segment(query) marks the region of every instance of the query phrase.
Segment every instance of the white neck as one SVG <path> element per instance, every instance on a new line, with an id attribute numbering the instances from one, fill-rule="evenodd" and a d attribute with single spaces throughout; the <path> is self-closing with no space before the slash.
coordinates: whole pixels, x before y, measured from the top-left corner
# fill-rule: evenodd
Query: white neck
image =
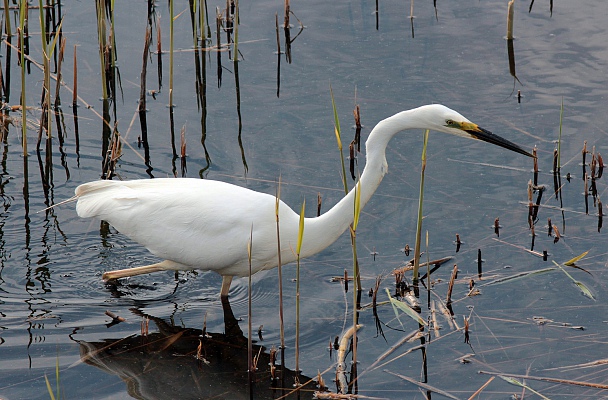
<path id="1" fill-rule="evenodd" d="M 388 167 L 385 156 L 386 147 L 393 136 L 402 130 L 421 128 L 422 122 L 417 120 L 413 109 L 396 114 L 378 123 L 370 134 L 365 146 L 366 152 L 366 164 L 360 179 L 360 209 L 364 207 L 370 199 L 387 172 Z M 318 217 L 305 219 L 304 238 L 301 256 L 306 257 L 316 253 L 333 243 L 348 227 L 354 221 L 354 207 L 356 190 L 357 185 L 348 194 L 333 207 L 325 213 Z"/>

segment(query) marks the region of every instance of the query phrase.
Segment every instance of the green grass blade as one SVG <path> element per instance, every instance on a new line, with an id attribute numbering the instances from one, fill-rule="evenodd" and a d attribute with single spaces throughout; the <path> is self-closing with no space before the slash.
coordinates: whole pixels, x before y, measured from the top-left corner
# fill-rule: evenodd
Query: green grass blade
<path id="1" fill-rule="evenodd" d="M 57 399 L 60 399 L 60 378 L 59 359 L 59 355 L 57 355 L 56 362 L 56 385 L 57 395 Z"/>
<path id="2" fill-rule="evenodd" d="M 480 287 L 501 284 L 514 281 L 520 279 L 548 272 L 555 271 L 555 268 L 550 267 L 546 268 L 540 270 L 528 271 L 523 272 L 513 275 L 496 279 L 482 284 L 476 285 L 476 287 Z"/>
<path id="3" fill-rule="evenodd" d="M 554 264 L 560 268 L 572 281 L 581 291 L 583 295 L 595 301 L 595 299 L 593 295 L 586 285 L 579 281 L 578 281 L 567 272 L 563 267 L 553 260 L 552 260 Z"/>
<path id="4" fill-rule="evenodd" d="M 49 395 L 52 400 L 56 400 L 56 399 L 52 390 L 51 385 L 45 373 L 45 378 L 47 389 L 49 393 Z"/>
<path id="5" fill-rule="evenodd" d="M 572 259 L 565 262 L 564 261 L 564 265 L 569 266 L 574 266 L 575 263 L 585 257 L 589 252 L 590 251 L 587 251 L 578 256 L 573 258 Z"/>
<path id="6" fill-rule="evenodd" d="M 337 140 L 338 142 L 339 149 L 342 150 L 341 135 L 341 131 L 339 119 L 332 88 L 331 83 L 330 85 L 330 93 L 331 99 L 334 118 L 335 131 Z"/>
<path id="7" fill-rule="evenodd" d="M 402 322 L 399 319 L 397 309 L 402 311 L 408 316 L 416 321 L 421 325 L 427 326 L 426 321 L 415 311 L 405 303 L 394 298 L 390 294 L 389 290 L 386 289 L 387 294 L 394 311 L 400 323 Z"/>
<path id="8" fill-rule="evenodd" d="M 344 189 L 346 195 L 348 192 L 348 186 L 346 176 L 346 172 L 344 158 L 342 149 L 343 149 L 341 138 L 341 131 L 340 126 L 337 109 L 335 102 L 332 88 L 330 83 L 330 93 L 333 112 L 334 118 L 334 130 L 339 150 L 342 169 L 342 176 Z"/>
<path id="9" fill-rule="evenodd" d="M 585 296 L 593 300 L 595 300 L 595 299 L 593 295 L 589 289 L 583 283 L 579 281 L 574 281 L 574 284 L 580 289 L 584 296 Z"/>
<path id="10" fill-rule="evenodd" d="M 49 59 L 53 56 L 54 50 L 56 47 L 58 38 L 59 38 L 61 32 L 62 24 L 64 20 L 63 17 L 62 17 L 58 26 L 56 30 L 56 33 L 53 39 L 53 41 L 50 47 L 50 51 L 48 57 L 50 58 Z"/>
<path id="11" fill-rule="evenodd" d="M 522 383 L 516 379 L 511 377 L 507 377 L 500 375 L 498 375 L 500 378 L 513 385 L 521 387 L 526 389 L 544 399 L 549 400 L 551 400 L 549 398 L 536 391 L 527 385 L 526 385 Z"/>
<path id="12" fill-rule="evenodd" d="M 393 299 L 390 294 L 390 292 L 388 288 L 385 289 L 391 305 L 395 314 L 396 319 L 398 320 L 402 328 L 405 329 L 405 328 L 399 317 L 398 309 L 394 303 L 393 304 Z"/>

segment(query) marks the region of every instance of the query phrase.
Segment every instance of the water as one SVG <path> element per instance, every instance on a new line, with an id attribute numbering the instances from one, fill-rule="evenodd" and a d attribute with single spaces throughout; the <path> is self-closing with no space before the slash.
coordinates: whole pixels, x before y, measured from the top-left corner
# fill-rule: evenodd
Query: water
<path id="1" fill-rule="evenodd" d="M 284 12 L 281 1 L 241 4 L 239 81 L 242 149 L 239 145 L 234 66 L 222 52 L 222 82 L 218 88 L 217 52 L 207 54 L 206 146 L 212 163 L 205 176 L 273 194 L 280 173 L 283 199 L 296 210 L 306 197 L 309 216 L 319 192 L 326 211 L 343 196 L 329 90 L 332 84 L 346 144 L 353 135 L 352 110 L 356 101 L 361 106 L 364 139 L 377 121 L 399 111 L 432 102 L 443 103 L 490 130 L 527 148 L 538 147 L 541 184 L 547 185 L 539 213 L 534 250 L 551 254 L 547 262 L 527 252 L 532 242 L 527 222 L 527 181 L 532 178 L 530 159 L 484 144 L 431 132 L 425 185 L 424 232 L 429 234 L 429 258 L 455 257 L 433 274 L 436 294 L 443 299 L 453 263 L 462 271 L 453 292 L 455 320 L 461 328 L 465 316 L 470 318 L 470 344 L 440 316 L 441 337 L 427 344 L 428 384 L 465 399 L 490 379 L 479 370 L 603 383 L 606 375 L 602 365 L 583 369 L 566 368 L 603 358 L 606 323 L 604 228 L 598 233 L 598 220 L 591 197 L 589 215 L 585 215 L 581 159 L 582 142 L 604 154 L 607 51 L 604 15 L 608 12 L 604 2 L 555 4 L 552 16 L 546 3 L 516 4 L 514 44 L 517 82 L 509 75 L 505 36 L 506 3 L 496 1 L 438 5 L 437 15 L 430 4 L 416 3 L 413 39 L 407 5 L 380 3 L 378 30 L 372 3 L 354 2 L 292 4 L 292 10 L 306 28 L 292 44 L 292 64 L 281 57 L 279 98 L 277 94 L 277 63 L 274 14 Z M 46 206 L 35 147 L 36 129 L 28 130 L 29 156 L 24 163 L 18 127 L 10 126 L 1 164 L 3 209 L 0 226 L 0 397 L 10 399 L 49 398 L 44 375 L 55 385 L 55 364 L 59 361 L 61 390 L 65 398 L 132 398 L 205 397 L 234 398 L 247 396 L 247 382 L 238 374 L 218 372 L 210 355 L 210 365 L 195 362 L 196 344 L 206 318 L 206 330 L 218 339 L 225 330 L 223 308 L 217 296 L 221 278 L 206 272 L 182 274 L 177 282 L 171 272 L 133 278 L 117 288 L 104 286 L 101 272 L 156 262 L 146 250 L 110 228 L 77 217 L 72 204 L 41 212 Z M 53 144 L 52 186 L 47 197 L 54 203 L 69 198 L 78 184 L 100 178 L 102 122 L 84 103 L 101 113 L 101 86 L 94 5 L 76 2 L 63 5 L 66 53 L 62 77 L 71 88 L 73 46 L 78 46 L 78 72 L 80 155 L 76 154 L 69 92 L 62 88 L 66 131 L 64 167 L 56 138 Z M 400 251 L 406 243 L 414 247 L 422 133 L 411 132 L 395 137 L 386 153 L 390 171 L 363 213 L 357 234 L 365 302 L 378 274 L 386 274 L 409 258 Z M 118 129 L 127 142 L 116 171 L 121 179 L 173 176 L 168 107 L 169 54 L 163 55 L 163 85 L 156 99 L 146 97 L 151 170 L 143 163 L 136 139 L 141 133 L 136 112 L 146 19 L 146 2 L 130 2 L 116 5 L 115 24 L 122 93 L 117 103 Z M 334 392 L 335 352 L 328 351 L 329 343 L 352 323 L 352 293 L 330 279 L 352 269 L 350 241 L 346 234 L 335 245 L 302 263 L 301 370 L 306 377 L 315 377 L 318 369 Z M 418 350 L 373 371 L 367 371 L 379 356 L 418 326 L 402 314 L 399 322 L 390 306 L 382 305 L 378 310 L 386 340 L 377 335 L 371 310 L 362 311 L 358 359 L 358 394 L 383 398 L 423 398 L 416 386 L 384 370 L 420 379 L 423 364 Z M 202 113 L 197 106 L 191 24 L 186 10 L 175 22 L 175 123 L 178 150 L 180 129 L 185 125 L 188 155 L 186 176 L 195 177 L 207 166 L 201 143 Z M 253 277 L 253 338 L 261 324 L 264 352 L 280 343 L 276 269 Z M 477 249 L 484 259 L 484 281 L 550 267 L 590 251 L 578 265 L 590 273 L 568 268 L 568 272 L 590 289 L 596 301 L 585 298 L 563 272 L 553 272 L 481 288 L 481 296 L 467 297 L 469 278 L 477 279 Z M 284 267 L 286 335 L 285 367 L 295 369 L 295 267 Z M 527 384 L 549 397 L 596 398 L 607 395 L 595 389 L 527 380 Z M 558 138 L 561 99 L 565 103 L 561 148 L 564 218 L 553 195 L 552 153 Z M 229 303 L 241 330 L 247 335 L 247 281 L 235 280 Z M 482 398 L 503 398 L 523 390 L 496 378 L 483 392 Z M 27 104 L 38 105 L 42 75 L 34 68 L 27 78 Z M 169 14 L 165 3 L 158 4 L 163 50 L 168 51 Z M 10 104 L 18 104 L 19 70 L 12 53 Z M 156 54 L 148 64 L 148 89 L 158 90 Z M 255 398 L 278 395 L 267 389 L 268 376 L 262 374 Z M 81 359 L 81 351 L 123 339 L 119 344 Z M 564 236 L 556 243 L 546 234 L 548 217 Z M 393 292 L 393 278 L 387 275 L 379 293 L 379 301 L 386 301 L 385 286 Z M 141 337 L 142 314 L 151 317 L 148 337 Z M 31 36 L 32 56 L 40 59 L 40 38 Z M 127 319 L 110 327 L 107 310 Z M 388 360 L 421 343 L 403 344 Z M 465 243 L 457 254 L 453 242 L 458 232 Z M 596 181 L 600 199 L 605 195 L 604 178 Z M 502 227 L 498 238 L 491 227 L 498 216 Z M 475 352 L 468 365 L 459 363 L 460 356 Z M 27 118 L 36 124 L 40 112 L 32 109 Z M 175 5 L 176 15 L 186 9 L 186 3 Z M 2 45 L 3 69 L 6 65 L 6 45 Z M 247 354 L 240 350 L 235 358 L 241 362 Z M 300 24 L 292 17 L 293 36 Z M 200 380 L 215 371 L 211 383 Z M 209 14 L 213 17 L 216 4 L 209 3 Z M 30 9 L 32 26 L 38 11 Z M 553 321 L 539 324 L 536 316 Z"/>

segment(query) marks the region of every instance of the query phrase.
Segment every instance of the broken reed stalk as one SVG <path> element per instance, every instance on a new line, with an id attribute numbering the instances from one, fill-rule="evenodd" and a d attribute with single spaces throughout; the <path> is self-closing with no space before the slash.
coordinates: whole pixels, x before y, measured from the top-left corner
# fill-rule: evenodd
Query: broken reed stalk
<path id="1" fill-rule="evenodd" d="M 357 325 L 349 328 L 344 334 L 339 343 L 337 359 L 336 376 L 336 382 L 339 388 L 339 392 L 342 394 L 346 394 L 348 389 L 348 383 L 346 377 L 346 369 L 345 358 L 347 353 L 349 349 L 349 343 L 352 336 L 354 341 L 356 331 L 363 325 Z"/>
<path id="2" fill-rule="evenodd" d="M 150 27 L 146 27 L 143 55 L 142 58 L 142 67 L 140 75 L 140 95 L 138 107 L 138 113 L 145 112 L 146 108 L 146 83 L 147 67 L 147 63 L 149 52 L 149 48 L 151 40 L 151 31 Z"/>
<path id="3" fill-rule="evenodd" d="M 65 37 L 61 37 L 61 43 L 59 49 L 57 72 L 55 98 L 55 102 L 54 100 L 55 107 L 59 107 L 60 103 L 60 91 L 62 79 L 62 69 L 61 69 L 64 58 L 66 39 Z"/>
<path id="4" fill-rule="evenodd" d="M 558 150 L 556 149 L 554 149 L 553 160 L 553 172 L 555 176 L 558 172 L 558 164 L 559 166 L 558 157 Z M 556 195 L 558 190 L 558 189 L 556 186 Z"/>
<path id="5" fill-rule="evenodd" d="M 115 32 L 114 15 L 114 6 L 115 0 L 110 0 L 110 12 L 109 16 L 110 20 L 110 28 L 109 45 L 110 69 L 111 73 L 110 76 L 111 88 L 112 92 L 111 94 L 114 98 L 114 108 L 116 105 L 116 90 L 115 83 L 117 71 L 116 64 L 117 57 L 116 48 L 115 38 L 116 38 Z M 115 116 L 116 118 L 116 114 L 114 111 Z"/>
<path id="6" fill-rule="evenodd" d="M 26 102 L 26 86 L 25 82 L 26 72 L 24 50 L 25 16 L 27 12 L 27 6 L 28 8 L 27 0 L 20 0 L 19 9 L 20 22 L 18 30 L 19 34 L 20 59 L 21 75 L 21 94 L 20 99 L 22 118 L 22 146 L 24 161 L 27 159 L 27 135 Z"/>
<path id="7" fill-rule="evenodd" d="M 428 141 L 429 131 L 427 128 L 423 136 L 423 149 L 421 159 L 421 175 L 419 197 L 418 213 L 414 259 L 413 279 L 414 285 L 417 285 L 419 273 L 420 257 L 420 246 L 422 225 L 423 211 L 424 178 L 425 177 L 426 159 L 426 153 Z"/>
<path id="8" fill-rule="evenodd" d="M 279 58 L 280 60 L 281 49 L 280 40 L 279 29 L 278 18 L 278 14 L 279 13 L 275 12 L 275 29 L 276 33 L 277 51 L 278 56 L 279 54 Z"/>
<path id="9" fill-rule="evenodd" d="M 594 179 L 596 178 L 596 171 L 597 165 L 596 154 L 595 145 L 593 145 L 592 148 L 592 153 L 591 151 L 592 158 L 590 166 L 591 172 L 591 178 Z"/>
<path id="10" fill-rule="evenodd" d="M 300 214 L 298 236 L 296 250 L 296 327 L 295 350 L 295 360 L 296 364 L 295 369 L 295 375 L 296 385 L 298 388 L 300 384 L 299 381 L 299 334 L 300 312 L 300 253 L 303 240 L 306 202 L 304 198 L 302 205 Z"/>
<path id="11" fill-rule="evenodd" d="M 174 4 L 173 0 L 169 0 L 170 16 L 170 66 L 169 89 L 169 107 L 172 108 L 173 106 L 173 88 L 174 66 L 174 8 Z"/>
<path id="12" fill-rule="evenodd" d="M 77 106 L 77 96 L 78 98 L 77 91 L 78 83 L 77 78 L 78 74 L 77 73 L 77 45 L 74 45 L 73 66 L 73 99 L 72 104 L 74 107 Z"/>
<path id="13" fill-rule="evenodd" d="M 238 62 L 238 36 L 239 14 L 239 5 L 238 0 L 234 0 L 234 4 L 235 10 L 233 18 L 234 19 L 233 24 L 233 29 L 234 33 L 233 38 L 233 60 L 235 63 Z"/>
<path id="14" fill-rule="evenodd" d="M 186 157 L 186 148 L 185 125 L 183 125 L 180 134 L 180 155 L 182 159 L 185 159 Z"/>
<path id="15" fill-rule="evenodd" d="M 431 307 L 431 280 L 430 276 L 432 271 L 431 272 L 430 263 L 429 242 L 429 233 L 427 229 L 426 233 L 425 248 L 426 248 L 425 252 L 427 257 L 427 261 L 426 263 L 427 269 L 426 273 L 427 279 L 427 306 L 429 310 Z"/>
<path id="16" fill-rule="evenodd" d="M 534 225 L 534 213 L 533 192 L 533 183 L 531 179 L 530 181 L 529 179 L 527 188 L 528 206 L 528 217 L 529 229 L 533 229 Z"/>
<path id="17" fill-rule="evenodd" d="M 513 30 L 514 8 L 514 0 L 510 0 L 508 3 L 507 22 L 507 39 L 509 40 L 513 40 Z"/>
<path id="18" fill-rule="evenodd" d="M 284 3 L 284 29 L 289 29 L 290 23 L 290 0 L 285 0 Z"/>
<path id="19" fill-rule="evenodd" d="M 280 174 L 276 192 L 275 215 L 276 220 L 277 240 L 278 251 L 277 254 L 278 258 L 278 262 L 277 269 L 278 267 L 279 290 L 279 307 L 280 329 L 281 351 L 284 351 L 285 347 L 284 328 L 283 298 L 282 275 L 281 243 L 280 240 L 280 232 L 279 225 L 280 227 L 279 214 L 280 198 L 281 178 Z"/>
<path id="20" fill-rule="evenodd" d="M 317 216 L 318 218 L 321 214 L 322 202 L 322 197 L 320 192 L 318 192 L 317 199 Z"/>
<path id="21" fill-rule="evenodd" d="M 451 302 L 451 299 L 454 283 L 457 277 L 458 269 L 456 264 L 455 264 L 452 272 L 448 286 L 448 288 L 446 298 L 446 305 L 450 306 Z"/>
<path id="22" fill-rule="evenodd" d="M 160 92 L 162 85 L 162 38 L 160 22 L 160 16 L 157 19 L 157 26 L 156 24 L 157 30 L 157 66 L 158 86 L 158 91 Z"/>
<path id="23" fill-rule="evenodd" d="M 361 123 L 360 108 L 360 107 L 357 103 L 354 110 L 353 111 L 355 122 L 355 137 L 354 141 L 356 142 L 357 148 L 357 152 L 360 152 L 360 148 L 361 140 L 360 135 L 362 127 Z"/>
<path id="24" fill-rule="evenodd" d="M 481 254 L 481 249 L 478 249 L 477 260 L 478 279 L 481 280 L 482 278 L 482 268 L 483 262 Z"/>
<path id="25" fill-rule="evenodd" d="M 104 14 L 105 5 L 104 0 L 96 0 L 97 23 L 98 39 L 99 44 L 100 66 L 101 66 L 100 71 L 102 83 L 102 98 L 104 101 L 108 99 L 107 87 L 106 82 L 107 82 L 106 75 L 106 59 L 105 55 L 106 43 L 106 28 Z"/>
<path id="26" fill-rule="evenodd" d="M 585 139 L 584 142 L 582 152 L 582 159 L 583 175 L 586 168 L 586 154 L 588 153 L 587 148 L 587 142 Z"/>

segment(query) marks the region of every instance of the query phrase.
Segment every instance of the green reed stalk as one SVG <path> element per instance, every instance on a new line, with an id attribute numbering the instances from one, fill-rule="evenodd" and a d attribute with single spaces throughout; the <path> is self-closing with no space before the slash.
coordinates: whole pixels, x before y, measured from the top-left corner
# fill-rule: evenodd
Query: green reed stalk
<path id="1" fill-rule="evenodd" d="M 207 23 L 208 18 L 207 11 L 207 5 L 206 0 L 200 0 L 199 12 L 199 16 L 201 33 L 201 39 L 204 43 L 211 34 L 210 29 Z"/>
<path id="2" fill-rule="evenodd" d="M 334 117 L 334 128 L 335 133 L 340 156 L 342 171 L 342 175 L 343 183 L 345 194 L 348 194 L 348 188 L 344 158 L 342 149 L 343 149 L 341 138 L 341 131 L 337 109 L 335 101 L 331 84 L 330 85 L 330 93 L 332 106 Z M 356 288 L 361 288 L 360 276 L 358 273 L 358 263 L 356 263 L 356 273 L 354 277 L 356 283 L 355 290 L 356 294 Z M 353 235 L 352 226 L 351 229 L 351 245 L 354 247 L 355 245 L 355 239 Z M 356 255 L 356 248 L 352 248 L 355 253 Z M 357 306 L 355 301 L 354 308 Z"/>
<path id="3" fill-rule="evenodd" d="M 561 137 L 562 135 L 563 117 L 564 108 L 563 95 L 561 101 L 560 113 L 559 132 L 557 146 L 557 158 L 558 156 L 557 170 L 558 172 L 561 168 Z"/>
<path id="4" fill-rule="evenodd" d="M 334 98 L 333 91 L 331 84 L 330 85 L 330 93 L 332 106 L 334 117 L 334 128 L 340 156 L 342 168 L 342 173 L 343 183 L 345 194 L 349 193 L 348 192 L 348 187 L 347 183 L 345 166 L 343 152 L 342 150 L 343 148 L 341 140 L 341 132 L 338 114 Z"/>
<path id="5" fill-rule="evenodd" d="M 277 233 L 278 259 L 278 266 L 279 292 L 279 307 L 280 327 L 280 331 L 281 349 L 284 350 L 285 349 L 284 326 L 283 297 L 282 276 L 282 266 L 281 251 L 280 232 L 279 225 L 280 227 L 279 215 L 281 179 L 279 175 L 279 180 L 276 194 L 275 213 Z"/>
<path id="6" fill-rule="evenodd" d="M 424 186 L 424 182 L 426 163 L 426 154 L 427 146 L 428 142 L 429 130 L 427 129 L 424 134 L 423 144 L 423 148 L 421 160 L 422 161 L 421 168 L 421 175 L 419 197 L 418 217 L 417 222 L 416 236 L 414 260 L 413 279 L 414 283 L 417 284 L 419 274 L 420 254 L 420 248 L 421 236 L 423 213 L 423 202 Z"/>
<path id="7" fill-rule="evenodd" d="M 300 255 L 304 232 L 305 208 L 306 203 L 304 199 L 301 209 L 299 223 L 298 236 L 296 250 L 296 298 L 296 327 L 295 350 L 295 358 L 296 364 L 295 368 L 296 378 L 296 384 L 299 385 L 299 335 L 300 313 Z"/>
<path id="8" fill-rule="evenodd" d="M 60 22 L 50 47 L 47 44 L 47 35 L 43 5 L 42 0 L 39 0 L 39 16 L 41 31 L 41 35 L 43 55 L 44 84 L 45 98 L 47 116 L 46 120 L 47 138 L 51 138 L 52 122 L 51 94 L 50 85 L 50 59 L 57 45 L 58 38 L 59 38 L 63 20 Z M 58 71 L 58 84 L 60 80 L 60 76 Z"/>
<path id="9" fill-rule="evenodd" d="M 247 248 L 248 254 L 248 263 L 249 267 L 248 282 L 248 369 L 249 373 L 252 373 L 254 369 L 253 362 L 252 334 L 252 245 L 253 225 L 250 232 L 250 237 Z"/>
<path id="10" fill-rule="evenodd" d="M 358 296 L 361 289 L 360 277 L 356 243 L 356 230 L 359 222 L 361 206 L 361 183 L 359 179 L 355 187 L 354 217 L 351 229 L 351 240 L 353 256 L 353 277 L 354 275 L 353 284 L 354 285 L 353 292 L 353 326 L 354 330 L 353 337 L 353 363 L 357 363 L 357 337 L 358 315 Z"/>
<path id="11" fill-rule="evenodd" d="M 4 4 L 5 18 L 4 17 L 5 25 L 5 31 L 7 36 L 10 37 L 12 36 L 11 22 L 9 6 L 8 0 L 4 0 Z"/>

